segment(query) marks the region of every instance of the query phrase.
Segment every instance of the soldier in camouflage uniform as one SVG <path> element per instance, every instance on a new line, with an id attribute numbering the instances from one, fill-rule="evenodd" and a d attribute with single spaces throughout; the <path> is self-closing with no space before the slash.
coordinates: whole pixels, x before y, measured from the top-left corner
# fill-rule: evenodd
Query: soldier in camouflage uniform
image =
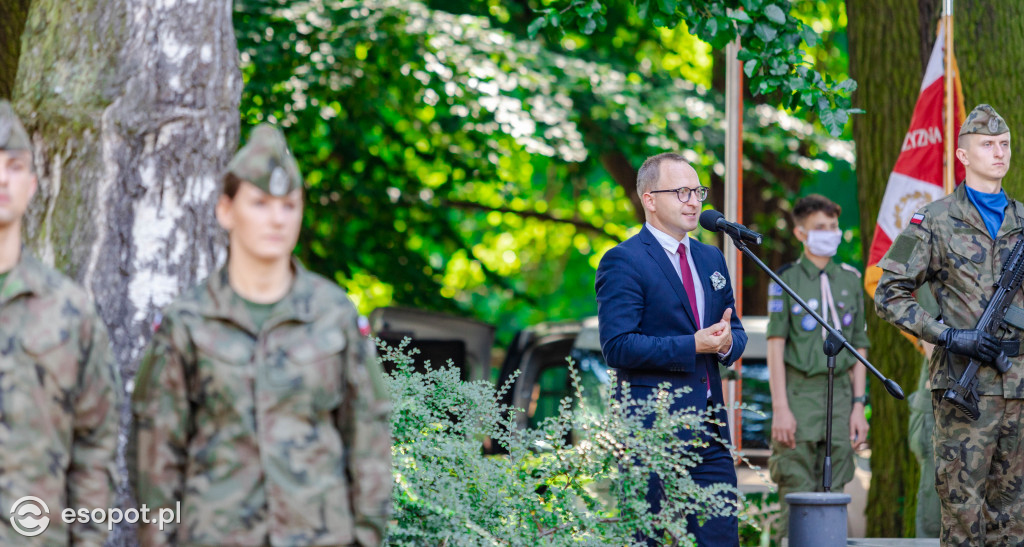
<path id="1" fill-rule="evenodd" d="M 774 282 L 769 286 L 767 341 L 767 356 L 773 411 L 771 455 L 767 463 L 771 477 L 778 486 L 781 510 L 775 529 L 778 540 L 787 535 L 789 507 L 785 500 L 786 493 L 823 491 L 823 466 L 826 444 L 826 421 L 827 363 L 822 348 L 823 328 Z M 864 356 L 870 345 L 866 332 L 860 272 L 853 267 L 833 260 L 842 236 L 838 220 L 842 208 L 824 196 L 812 194 L 798 200 L 793 207 L 794 233 L 804 244 L 804 252 L 797 261 L 780 268 L 779 277 L 846 337 Z M 832 440 L 833 488 L 839 492 L 855 476 L 854 447 L 866 441 L 868 426 L 865 416 L 865 368 L 849 352 L 841 352 L 836 359 Z"/>
<path id="2" fill-rule="evenodd" d="M 131 479 L 138 499 L 154 512 L 181 501 L 181 524 L 161 531 L 155 525 L 140 528 L 142 545 L 380 545 L 387 525 L 392 485 L 389 405 L 371 343 L 360 331 L 359 318 L 351 301 L 336 284 L 308 271 L 291 257 L 302 218 L 302 179 L 280 131 L 266 123 L 254 129 L 249 142 L 229 164 L 217 210 L 218 221 L 230 232 L 230 251 L 227 265 L 168 307 L 139 367 L 132 402 L 134 424 L 129 451 Z"/>
<path id="3" fill-rule="evenodd" d="M 21 504 L 15 515 L 49 518 L 48 524 L 31 523 L 19 518 L 22 529 L 31 532 L 39 524 L 47 529 L 31 541 L 17 531 L 8 517 L 0 518 L 0 545 L 102 545 L 108 534 L 105 523 L 64 523 L 59 514 L 65 509 L 105 509 L 114 505 L 114 464 L 117 445 L 121 383 L 110 348 L 107 331 L 84 290 L 33 258 L 20 244 L 21 218 L 37 186 L 29 137 L 7 101 L 0 101 L 0 316 L 0 448 L 0 508 L 6 512 L 22 496 L 34 496 L 44 501 L 50 514 L 23 512 Z"/>
<path id="4" fill-rule="evenodd" d="M 1001 187 L 1011 156 L 1009 130 L 1004 120 L 988 104 L 975 107 L 961 129 L 956 155 L 966 168 L 966 180 L 951 194 L 918 210 L 878 265 L 883 271 L 874 299 L 879 315 L 911 334 L 936 345 L 929 364 L 935 423 L 933 438 L 936 486 L 941 503 L 941 540 L 944 545 L 1017 545 L 1024 536 L 1024 448 L 1021 437 L 1022 400 L 1024 396 L 1024 359 L 1020 355 L 1021 329 L 1012 327 L 1001 341 L 974 328 L 993 294 L 1003 264 L 1024 230 L 1024 204 L 1006 197 Z M 941 397 L 946 388 L 958 379 L 971 357 L 988 365 L 1002 349 L 1010 358 L 1013 367 L 1001 376 L 993 366 L 982 366 L 977 374 L 980 418 L 974 422 Z M 929 314 L 915 301 L 913 292 L 927 281 L 939 308 L 939 317 Z M 1019 292 L 1014 299 L 1014 306 L 1024 305 L 1024 297 Z"/>

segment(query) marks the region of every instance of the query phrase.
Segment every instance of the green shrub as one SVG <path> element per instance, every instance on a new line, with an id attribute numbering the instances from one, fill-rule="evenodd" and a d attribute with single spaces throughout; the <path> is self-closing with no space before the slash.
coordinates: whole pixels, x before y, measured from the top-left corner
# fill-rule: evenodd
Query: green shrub
<path id="1" fill-rule="evenodd" d="M 702 488 L 692 481 L 688 471 L 699 463 L 693 449 L 697 440 L 682 441 L 675 433 L 678 429 L 705 430 L 706 413 L 669 411 L 672 401 L 682 393 L 664 391 L 646 400 L 615 400 L 602 392 L 603 410 L 575 404 L 570 396 L 561 401 L 557 415 L 528 430 L 515 427 L 517 410 L 499 403 L 515 378 L 497 389 L 488 382 L 464 382 L 452 365 L 415 371 L 405 343 L 394 349 L 379 341 L 381 358 L 395 365 L 387 380 L 394 405 L 392 418 L 395 486 L 394 497 L 395 519 L 389 530 L 388 544 L 406 546 L 550 546 L 631 545 L 636 532 L 663 533 L 667 545 L 689 545 L 694 539 L 686 533 L 683 515 L 696 514 L 701 518 L 738 514 L 745 525 L 751 522 L 730 497 L 745 498 L 727 484 Z M 645 500 L 648 476 L 653 473 L 661 477 L 667 493 L 661 514 L 652 514 Z M 488 457 L 482 449 L 485 438 L 502 447 L 507 454 Z M 570 360 L 570 372 L 577 401 L 584 401 L 579 375 Z M 641 427 L 643 420 L 653 415 L 653 427 Z"/>

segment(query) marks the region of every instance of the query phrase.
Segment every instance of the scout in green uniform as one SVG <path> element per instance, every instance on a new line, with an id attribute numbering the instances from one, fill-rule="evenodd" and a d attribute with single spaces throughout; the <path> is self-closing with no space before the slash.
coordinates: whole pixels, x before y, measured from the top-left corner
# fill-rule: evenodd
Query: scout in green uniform
<path id="1" fill-rule="evenodd" d="M 966 167 L 966 178 L 952 194 L 930 203 L 915 213 L 878 265 L 883 272 L 874 298 L 878 315 L 900 328 L 936 346 L 929 363 L 935 428 L 933 438 L 936 489 L 941 503 L 941 540 L 944 545 L 1018 545 L 1024 536 L 1024 454 L 1022 411 L 1024 395 L 1024 357 L 1020 356 L 1021 325 L 1007 329 L 998 339 L 974 328 L 993 293 L 1004 262 L 1024 230 L 1024 204 L 1008 197 L 1001 187 L 1011 158 L 1009 127 L 990 105 L 976 106 L 961 128 L 956 156 Z M 1002 350 L 1010 357 L 1011 369 L 1002 375 L 992 366 L 982 366 L 977 373 L 980 417 L 976 422 L 942 399 L 943 391 L 960 376 L 971 357 L 989 364 Z M 938 305 L 939 315 L 930 314 L 915 301 L 914 294 L 926 281 Z M 1024 298 L 1019 291 L 1012 305 L 1024 306 Z"/>
<path id="2" fill-rule="evenodd" d="M 823 462 L 825 453 L 827 372 L 826 359 L 822 350 L 823 328 L 777 285 L 772 283 L 769 289 L 769 322 L 767 330 L 767 355 L 773 412 L 772 429 L 772 454 L 768 460 L 771 479 L 778 485 L 782 509 L 777 528 L 778 538 L 788 534 L 788 507 L 784 500 L 787 493 L 821 491 Z M 866 334 L 860 273 L 851 266 L 834 262 L 831 258 L 836 252 L 841 238 L 838 222 L 840 207 L 823 196 L 810 195 L 798 200 L 793 209 L 796 237 L 804 243 L 804 251 L 799 260 L 779 270 L 780 278 L 807 302 L 809 306 L 839 330 L 862 355 L 870 345 Z M 833 490 L 841 491 L 854 474 L 853 446 L 865 441 L 868 429 L 864 413 L 865 397 L 865 369 L 851 354 L 842 351 L 836 358 L 833 407 L 832 478 Z"/>
<path id="3" fill-rule="evenodd" d="M 102 545 L 109 534 L 105 522 L 65 523 L 60 516 L 65 509 L 104 509 L 115 506 L 114 483 L 119 417 L 119 403 L 122 386 L 105 327 L 85 291 L 32 257 L 21 245 L 21 219 L 37 186 L 29 137 L 7 101 L 0 101 L 0 320 L 0 466 L 0 508 L 13 512 L 0 520 L 0 545 Z M 13 505 L 24 496 L 34 496 L 47 505 L 48 515 L 37 505 Z"/>
<path id="4" fill-rule="evenodd" d="M 345 293 L 334 283 L 310 272 L 290 256 L 298 238 L 302 215 L 302 178 L 279 129 L 261 124 L 229 165 L 216 216 L 231 238 L 228 264 L 168 307 L 139 367 L 132 404 L 134 424 L 129 451 L 131 477 L 137 500 L 155 512 L 181 501 L 181 523 L 175 526 L 140 525 L 142 545 L 375 545 L 382 543 L 387 523 L 392 487 L 389 404 L 370 340 L 360 332 L 359 316 Z"/>

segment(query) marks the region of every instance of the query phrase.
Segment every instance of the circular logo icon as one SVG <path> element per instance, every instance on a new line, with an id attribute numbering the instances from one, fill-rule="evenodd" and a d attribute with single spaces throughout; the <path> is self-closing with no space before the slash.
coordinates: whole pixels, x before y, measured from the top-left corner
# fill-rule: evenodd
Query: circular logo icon
<path id="1" fill-rule="evenodd" d="M 288 176 L 282 167 L 278 166 L 272 170 L 269 182 L 269 191 L 274 196 L 282 196 L 286 194 L 289 182 Z"/>
<path id="2" fill-rule="evenodd" d="M 50 521 L 48 507 L 40 498 L 33 496 L 25 496 L 15 501 L 10 511 L 10 521 L 17 532 L 26 537 L 34 537 L 45 531 Z"/>

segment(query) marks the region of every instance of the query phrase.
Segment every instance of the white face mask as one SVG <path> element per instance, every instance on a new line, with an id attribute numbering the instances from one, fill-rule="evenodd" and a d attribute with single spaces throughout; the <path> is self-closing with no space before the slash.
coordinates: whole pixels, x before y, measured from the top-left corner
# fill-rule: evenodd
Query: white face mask
<path id="1" fill-rule="evenodd" d="M 809 230 L 806 242 L 808 251 L 814 255 L 824 257 L 831 257 L 835 255 L 842 238 L 842 231 L 820 230 Z"/>

